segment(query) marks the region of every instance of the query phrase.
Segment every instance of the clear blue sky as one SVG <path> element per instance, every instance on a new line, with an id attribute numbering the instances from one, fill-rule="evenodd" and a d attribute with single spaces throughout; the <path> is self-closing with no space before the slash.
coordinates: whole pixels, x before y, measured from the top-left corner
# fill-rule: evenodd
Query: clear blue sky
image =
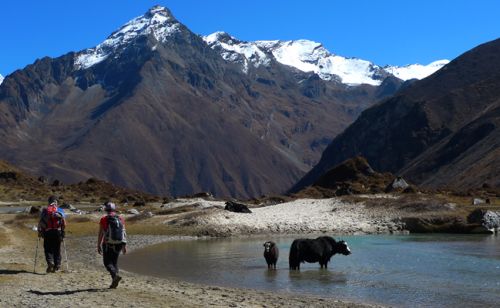
<path id="1" fill-rule="evenodd" d="M 452 59 L 477 45 L 500 37 L 500 1 L 492 0 L 336 0 L 214 0 L 210 1 L 204 0 L 87 0 L 83 1 L 69 0 L 18 0 L 14 1 L 2 1 L 0 8 L 0 74 L 6 75 L 35 61 L 44 56 L 56 57 L 68 52 L 95 46 L 106 38 L 113 31 L 129 20 L 144 13 L 147 9 L 156 4 L 168 7 L 178 19 L 195 33 L 205 35 L 219 30 L 223 30 L 242 40 L 290 39 L 308 39 L 320 42 L 330 51 L 343 56 L 356 57 L 372 61 L 380 65 L 404 65 L 412 63 L 426 64 L 439 59 Z"/>

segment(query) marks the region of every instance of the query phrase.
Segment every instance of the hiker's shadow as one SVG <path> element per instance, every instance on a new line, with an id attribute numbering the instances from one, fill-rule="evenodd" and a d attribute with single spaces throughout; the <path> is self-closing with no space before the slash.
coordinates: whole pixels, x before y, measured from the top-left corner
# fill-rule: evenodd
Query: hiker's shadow
<path id="1" fill-rule="evenodd" d="M 47 291 L 29 290 L 28 292 L 33 294 L 40 295 L 52 295 L 57 296 L 64 295 L 68 295 L 85 292 L 104 292 L 110 290 L 106 288 L 104 289 L 91 288 L 86 289 L 69 290 L 61 291 Z"/>
<path id="2" fill-rule="evenodd" d="M 39 273 L 34 273 L 29 271 L 23 270 L 14 270 L 4 269 L 0 269 L 0 275 L 15 275 L 25 273 L 35 274 L 38 275 L 43 275 Z"/>
<path id="3" fill-rule="evenodd" d="M 4 269 L 0 269 L 0 274 L 5 275 L 13 275 L 23 273 L 28 273 L 28 271 L 22 270 L 16 270 Z"/>

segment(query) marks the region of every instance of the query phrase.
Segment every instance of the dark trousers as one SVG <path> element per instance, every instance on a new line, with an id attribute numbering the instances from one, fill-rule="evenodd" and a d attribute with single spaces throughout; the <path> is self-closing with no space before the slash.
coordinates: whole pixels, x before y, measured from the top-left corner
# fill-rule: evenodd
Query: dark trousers
<path id="1" fill-rule="evenodd" d="M 59 230 L 49 230 L 44 232 L 44 248 L 45 256 L 47 264 L 52 264 L 56 266 L 56 267 L 60 267 L 61 263 L 61 235 Z"/>
<path id="2" fill-rule="evenodd" d="M 113 278 L 118 274 L 119 270 L 117 265 L 118 261 L 118 258 L 123 246 L 123 244 L 113 244 L 115 245 L 107 244 L 103 244 L 103 261 L 104 265 L 111 276 Z"/>

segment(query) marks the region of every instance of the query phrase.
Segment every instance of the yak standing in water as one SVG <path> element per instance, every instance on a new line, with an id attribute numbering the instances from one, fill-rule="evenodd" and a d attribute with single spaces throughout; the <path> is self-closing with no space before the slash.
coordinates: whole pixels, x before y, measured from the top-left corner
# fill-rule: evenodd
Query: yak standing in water
<path id="1" fill-rule="evenodd" d="M 321 268 L 326 268 L 329 261 L 332 256 L 338 253 L 345 255 L 351 254 L 351 252 L 345 241 L 337 241 L 331 237 L 327 236 L 323 236 L 315 239 L 298 239 L 294 240 L 290 248 L 289 261 L 289 267 L 293 270 L 300 270 L 300 263 L 307 262 L 312 263 L 319 262 Z"/>
<path id="2" fill-rule="evenodd" d="M 279 255 L 279 251 L 277 246 L 274 242 L 270 241 L 266 241 L 263 246 L 265 247 L 264 252 L 264 256 L 266 260 L 268 267 L 268 269 L 272 269 L 272 268 L 276 269 L 276 265 Z"/>

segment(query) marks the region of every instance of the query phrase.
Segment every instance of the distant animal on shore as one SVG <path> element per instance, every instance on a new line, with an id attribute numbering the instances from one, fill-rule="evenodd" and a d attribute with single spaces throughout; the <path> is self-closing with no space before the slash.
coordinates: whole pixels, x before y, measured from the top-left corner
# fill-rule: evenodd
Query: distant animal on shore
<path id="1" fill-rule="evenodd" d="M 295 239 L 291 245 L 289 257 L 289 268 L 292 270 L 300 270 L 300 264 L 305 262 L 312 263 L 319 262 L 321 268 L 326 268 L 332 256 L 338 253 L 345 255 L 351 254 L 351 252 L 345 241 L 337 241 L 331 237 L 327 236 L 323 236 L 315 239 Z"/>
<path id="2" fill-rule="evenodd" d="M 279 250 L 277 246 L 274 242 L 270 241 L 268 241 L 263 244 L 264 248 L 264 257 L 267 263 L 268 267 L 268 269 L 276 269 L 276 264 L 279 257 Z"/>

